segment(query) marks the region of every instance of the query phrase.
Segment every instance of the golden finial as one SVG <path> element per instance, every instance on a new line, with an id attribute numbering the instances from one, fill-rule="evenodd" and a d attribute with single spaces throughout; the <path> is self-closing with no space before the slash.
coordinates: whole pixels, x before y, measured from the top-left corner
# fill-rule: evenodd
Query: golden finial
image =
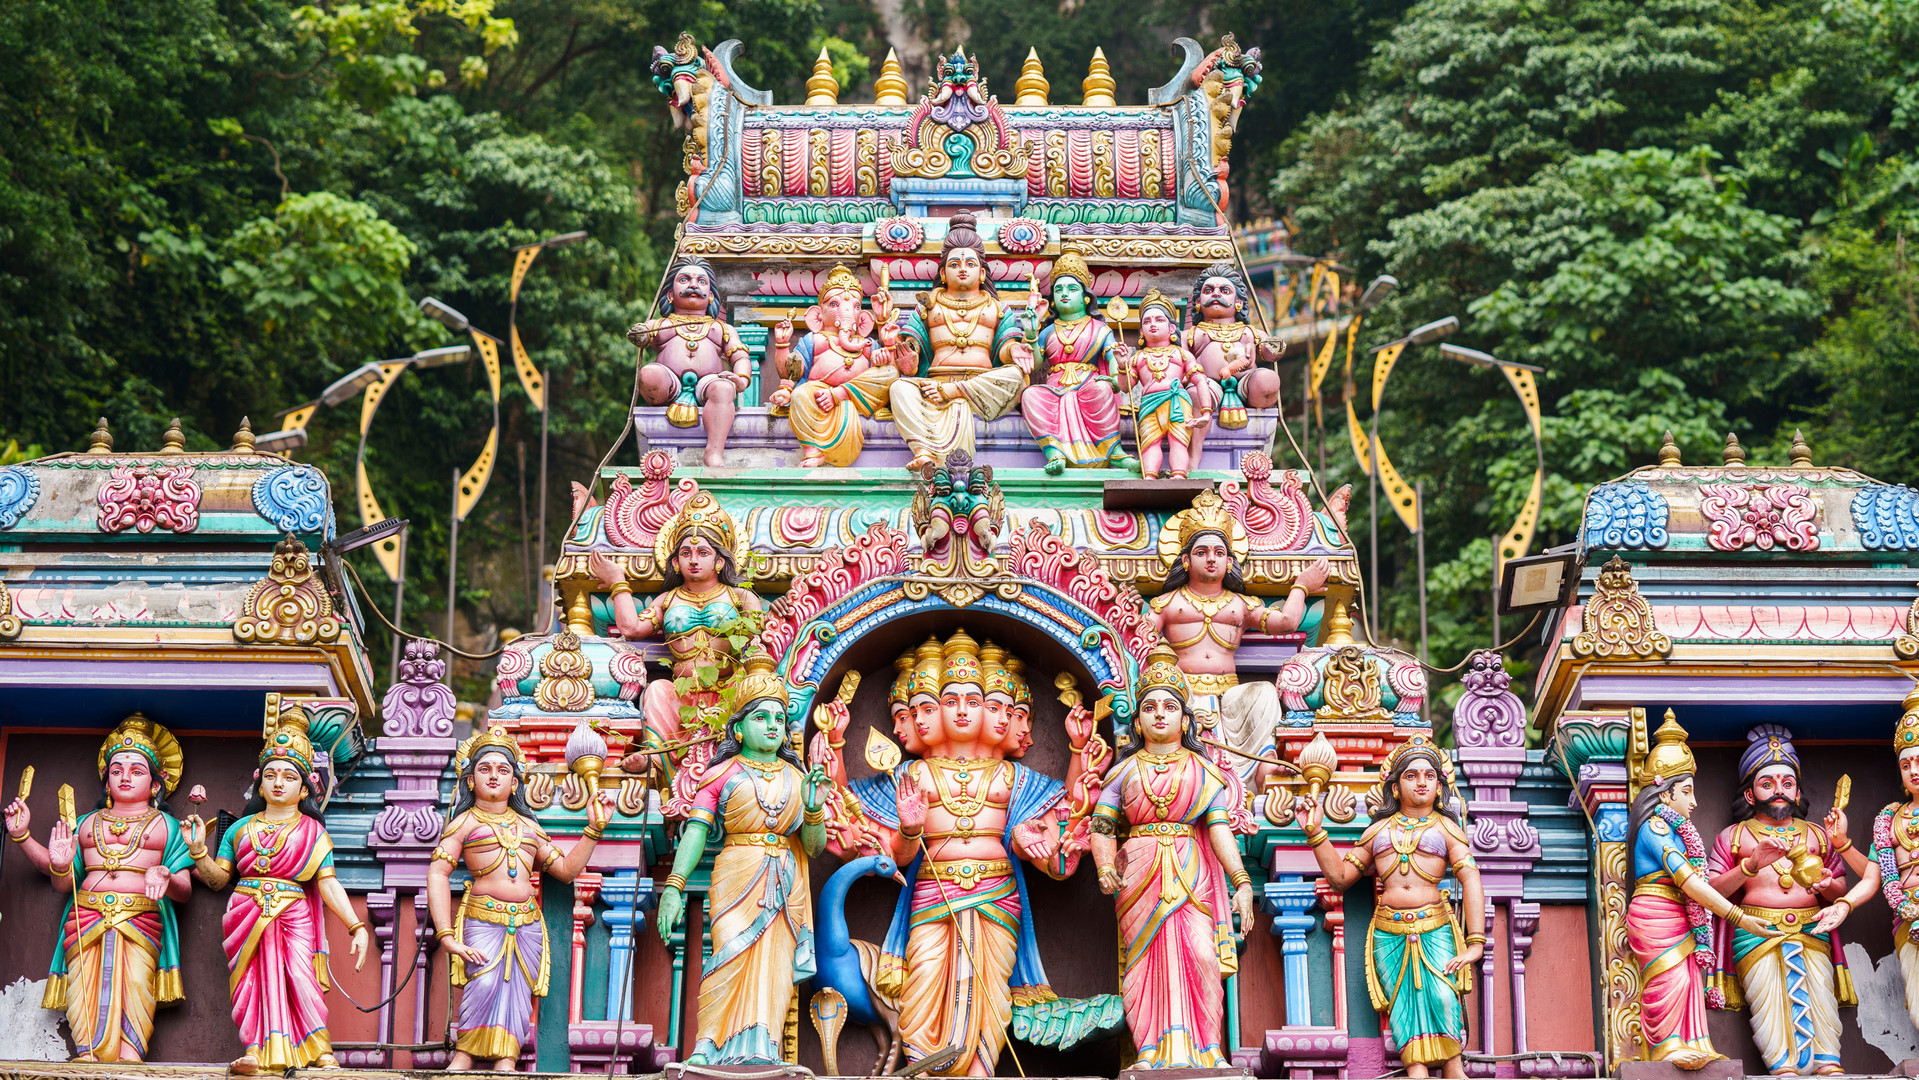
<path id="1" fill-rule="evenodd" d="M 1797 468 L 1812 467 L 1812 459 L 1810 447 L 1800 430 L 1795 430 L 1793 441 L 1790 451 L 1790 466 Z"/>
<path id="2" fill-rule="evenodd" d="M 1016 105 L 1048 105 L 1047 97 L 1050 84 L 1044 75 L 1042 65 L 1035 48 L 1031 48 L 1023 64 L 1020 75 L 1016 83 Z"/>
<path id="3" fill-rule="evenodd" d="M 876 97 L 875 104 L 882 105 L 905 105 L 910 103 L 908 96 L 910 88 L 904 77 L 895 50 L 889 49 L 875 84 Z"/>
<path id="4" fill-rule="evenodd" d="M 1723 463 L 1728 466 L 1734 466 L 1743 465 L 1746 460 L 1746 451 L 1740 446 L 1736 434 L 1729 432 L 1726 438 L 1726 443 L 1723 453 Z"/>
<path id="5" fill-rule="evenodd" d="M 1668 429 L 1664 434 L 1662 444 L 1658 452 L 1658 461 L 1661 466 L 1674 467 L 1681 465 L 1681 452 L 1676 443 L 1672 432 Z"/>
<path id="6" fill-rule="evenodd" d="M 239 428 L 234 434 L 231 447 L 231 453 L 253 453 L 255 440 L 250 424 L 250 419 L 243 416 Z"/>
<path id="7" fill-rule="evenodd" d="M 1112 77 L 1102 48 L 1096 48 L 1089 66 L 1089 72 L 1082 84 L 1083 106 L 1116 106 L 1116 84 Z"/>
<path id="8" fill-rule="evenodd" d="M 1353 625 L 1345 598 L 1328 597 L 1327 607 L 1321 645 L 1332 646 L 1355 644 L 1351 633 Z"/>
<path id="9" fill-rule="evenodd" d="M 839 86 L 833 75 L 831 61 L 826 48 L 823 45 L 806 85 L 807 96 L 805 104 L 809 106 L 836 105 Z"/>
<path id="10" fill-rule="evenodd" d="M 185 439 L 179 418 L 174 417 L 163 435 L 163 445 L 159 452 L 161 454 L 183 454 L 185 450 Z"/>
<path id="11" fill-rule="evenodd" d="M 111 454 L 113 445 L 113 437 L 109 429 L 107 418 L 100 416 L 96 429 L 90 434 L 88 454 Z"/>

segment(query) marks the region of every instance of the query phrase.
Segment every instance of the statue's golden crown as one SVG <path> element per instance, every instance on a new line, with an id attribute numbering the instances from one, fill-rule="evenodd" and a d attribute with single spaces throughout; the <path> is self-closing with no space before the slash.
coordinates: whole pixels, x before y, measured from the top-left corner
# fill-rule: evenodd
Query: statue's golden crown
<path id="1" fill-rule="evenodd" d="M 98 774 L 105 779 L 109 758 L 116 753 L 137 752 L 146 758 L 161 784 L 164 794 L 170 794 L 179 783 L 183 764 L 183 755 L 178 742 L 167 728 L 136 712 L 122 720 L 103 742 L 98 757 Z"/>
<path id="2" fill-rule="evenodd" d="M 658 535 L 655 552 L 659 566 L 665 567 L 688 534 L 697 532 L 716 545 L 721 553 L 732 559 L 738 558 L 736 525 L 730 515 L 710 492 L 702 490 L 696 492 Z"/>
<path id="3" fill-rule="evenodd" d="M 477 732 L 462 743 L 455 753 L 454 763 L 458 772 L 465 773 L 480 753 L 490 748 L 500 748 L 505 750 L 513 760 L 516 770 L 524 770 L 525 761 L 518 743 L 513 739 L 504 725 L 495 723 L 484 730 Z"/>
<path id="4" fill-rule="evenodd" d="M 850 268 L 843 264 L 836 264 L 823 279 L 818 296 L 818 301 L 824 304 L 832 293 L 847 289 L 852 290 L 857 297 L 863 297 L 863 289 L 858 277 Z"/>
<path id="5" fill-rule="evenodd" d="M 1182 552 L 1202 533 L 1213 532 L 1230 541 L 1234 528 L 1240 524 L 1227 509 L 1222 499 L 1215 490 L 1207 489 L 1195 497 L 1192 507 L 1180 513 L 1179 544 Z"/>
<path id="6" fill-rule="evenodd" d="M 776 672 L 777 662 L 763 647 L 755 643 L 743 659 L 744 672 L 737 687 L 736 700 L 744 705 L 760 700 L 775 700 L 784 708 L 790 703 L 785 683 Z"/>
<path id="7" fill-rule="evenodd" d="M 1178 308 L 1175 301 L 1163 293 L 1156 286 L 1149 289 L 1140 301 L 1138 309 L 1142 318 L 1147 310 L 1154 307 L 1158 307 L 1167 314 L 1168 318 L 1177 323 L 1179 318 Z"/>
<path id="8" fill-rule="evenodd" d="M 260 761 L 262 767 L 274 760 L 286 761 L 296 766 L 303 777 L 314 770 L 314 753 L 309 737 L 310 715 L 303 707 L 289 704 L 282 708 L 275 723 L 267 733 Z"/>
<path id="9" fill-rule="evenodd" d="M 1136 685 L 1136 699 L 1143 699 L 1150 691 L 1160 689 L 1169 690 L 1185 702 L 1190 696 L 1189 684 L 1185 674 L 1179 667 L 1177 653 L 1168 643 L 1161 641 L 1149 653 L 1146 663 L 1142 666 Z"/>
<path id="10" fill-rule="evenodd" d="M 1680 776 L 1690 775 L 1696 772 L 1695 758 L 1687 744 L 1688 732 L 1676 722 L 1673 710 L 1667 709 L 1664 721 L 1651 740 L 1651 746 L 1640 766 L 1638 774 L 1634 779 L 1643 788 Z"/>
<path id="11" fill-rule="evenodd" d="M 1078 252 L 1068 251 L 1059 256 L 1054 262 L 1048 284 L 1049 288 L 1063 277 L 1070 277 L 1079 281 L 1090 297 L 1093 281 L 1093 276 L 1085 260 Z"/>
<path id="12" fill-rule="evenodd" d="M 1896 755 L 1910 749 L 1919 748 L 1919 685 L 1916 685 L 1903 701 L 1904 711 L 1896 727 L 1893 741 Z"/>

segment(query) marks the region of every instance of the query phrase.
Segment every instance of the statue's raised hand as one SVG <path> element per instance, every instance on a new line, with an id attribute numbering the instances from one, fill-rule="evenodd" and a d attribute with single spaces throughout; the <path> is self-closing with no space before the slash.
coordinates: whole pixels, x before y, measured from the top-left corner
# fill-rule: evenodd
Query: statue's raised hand
<path id="1" fill-rule="evenodd" d="M 588 557 L 588 569 L 602 589 L 609 589 L 625 579 L 625 572 L 605 554 L 598 552 L 591 552 Z"/>
<path id="2" fill-rule="evenodd" d="M 30 827 L 30 813 L 25 800 L 16 798 L 5 808 L 5 825 L 8 836 L 17 841 L 23 841 L 27 837 Z"/>
<path id="3" fill-rule="evenodd" d="M 928 806 L 926 798 L 910 769 L 900 777 L 897 789 L 896 804 L 901 831 L 910 838 L 917 838 L 924 830 Z"/>
<path id="4" fill-rule="evenodd" d="M 1069 748 L 1076 752 L 1083 749 L 1087 744 L 1096 730 L 1096 722 L 1092 714 L 1083 703 L 1076 703 L 1069 711 L 1063 723 L 1069 738 Z"/>
<path id="5" fill-rule="evenodd" d="M 827 786 L 830 782 L 825 769 L 816 765 L 804 775 L 803 782 L 803 807 L 807 812 L 817 813 L 823 808 Z"/>
<path id="6" fill-rule="evenodd" d="M 784 318 L 771 329 L 770 342 L 773 347 L 782 349 L 789 347 L 792 343 L 794 335 L 794 327 L 790 318 Z"/>
<path id="7" fill-rule="evenodd" d="M 56 867 L 71 866 L 75 852 L 75 843 L 73 831 L 63 819 L 55 822 L 47 846 L 50 864 Z"/>
<path id="8" fill-rule="evenodd" d="M 191 814 L 181 821 L 182 835 L 190 854 L 194 852 L 205 852 L 207 833 L 207 824 L 199 814 Z"/>

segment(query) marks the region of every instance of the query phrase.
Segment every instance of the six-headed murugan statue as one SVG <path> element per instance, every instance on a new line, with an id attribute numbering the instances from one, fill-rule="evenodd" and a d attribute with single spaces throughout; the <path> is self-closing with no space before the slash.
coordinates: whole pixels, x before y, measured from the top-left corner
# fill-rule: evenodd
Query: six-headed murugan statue
<path id="1" fill-rule="evenodd" d="M 899 1033 L 909 1060 L 916 1061 L 944 1048 L 957 1048 L 960 1056 L 943 1071 L 949 1075 L 990 1075 L 999 1060 L 1015 1005 L 1054 999 L 1041 966 L 1022 862 L 1060 880 L 1072 875 L 1086 847 L 1086 817 L 1057 813 L 1085 770 L 1095 724 L 1083 705 L 1068 715 L 1066 726 L 1074 757 L 1065 783 L 1008 759 L 1012 730 L 996 736 L 986 717 L 988 690 L 1006 674 L 988 672 L 978 643 L 962 629 L 943 642 L 937 658 L 915 666 L 911 693 L 937 688 L 938 724 L 925 732 L 926 754 L 850 786 L 908 883 L 899 899 L 873 982 L 882 993 L 899 998 Z M 843 743 L 847 714 L 842 705 L 833 717 L 829 738 Z M 844 761 L 836 759 L 828 771 L 835 783 L 846 785 Z M 1004 683 L 1008 699 L 1017 703 L 1019 687 Z"/>
<path id="2" fill-rule="evenodd" d="M 145 1061 L 157 1007 L 183 1000 L 177 905 L 191 896 L 189 842 L 165 801 L 180 782 L 183 760 L 179 743 L 167 729 L 137 713 L 121 722 L 102 744 L 97 762 L 102 794 L 98 808 L 71 822 L 63 812 L 44 846 L 30 836 L 31 819 L 24 799 L 16 799 L 5 810 L 8 837 L 22 847 L 29 862 L 69 898 L 61 922 L 43 1002 L 47 1009 L 64 1010 L 80 1062 Z"/>
<path id="3" fill-rule="evenodd" d="M 324 913 L 329 910 L 348 930 L 356 970 L 364 965 L 372 936 L 335 875 L 332 843 L 318 803 L 324 792 L 309 734 L 310 714 L 298 705 L 284 707 L 265 739 L 250 798 L 240 817 L 221 834 L 217 854 L 207 851 L 207 825 L 197 814 L 186 819 L 185 832 L 197 874 L 211 890 L 235 887 L 222 924 L 232 992 L 232 1014 L 246 1051 L 228 1067 L 233 1074 L 246 1075 L 314 1066 L 335 1068 L 325 992 L 330 988 Z"/>
<path id="4" fill-rule="evenodd" d="M 1375 877 L 1375 909 L 1365 937 L 1366 975 L 1372 1002 L 1410 1076 L 1427 1076 L 1437 1066 L 1449 1077 L 1463 1077 L 1467 1035 L 1464 996 L 1471 988 L 1473 968 L 1485 951 L 1485 901 L 1470 843 L 1458 817 L 1451 757 L 1422 734 L 1402 744 L 1382 762 L 1380 782 L 1373 792 L 1374 818 L 1357 843 L 1341 857 L 1324 828 L 1326 799 L 1299 797 L 1294 810 L 1328 884 L 1343 892 L 1368 875 Z M 1464 900 L 1457 910 L 1440 884 L 1449 871 L 1460 882 Z"/>
<path id="5" fill-rule="evenodd" d="M 495 725 L 463 742 L 453 760 L 458 777 L 450 820 L 433 853 L 427 881 L 429 909 L 438 936 L 451 955 L 452 985 L 463 988 L 458 1008 L 457 1043 L 447 1066 L 454 1070 L 471 1069 L 476 1061 L 490 1061 L 496 1070 L 511 1070 L 534 1033 L 534 1000 L 548 993 L 551 956 L 535 874 L 570 883 L 585 869 L 611 813 L 612 796 L 607 792 L 587 801 L 587 823 L 580 839 L 564 851 L 548 837 L 525 799 L 526 764 L 518 745 L 501 725 Z M 456 865 L 471 875 L 457 912 L 452 900 L 450 877 Z"/>
<path id="6" fill-rule="evenodd" d="M 1134 738 L 1125 743 L 1108 774 L 1091 825 L 1091 847 L 1102 891 L 1115 896 L 1119 918 L 1121 987 L 1128 1027 L 1136 1048 L 1135 1068 L 1229 1068 L 1232 1047 L 1226 1045 L 1224 979 L 1239 970 L 1233 917 L 1250 929 L 1255 915 L 1253 890 L 1229 818 L 1232 787 L 1199 742 L 1199 724 L 1190 707 L 1187 681 L 1172 650 L 1163 644 L 1153 652 L 1135 684 Z"/>
<path id="7" fill-rule="evenodd" d="M 748 655 L 736 698 L 743 703 L 727 725 L 725 737 L 705 768 L 660 901 L 658 931 L 669 944 L 684 915 L 686 879 L 699 867 L 709 837 L 720 836 L 720 850 L 713 860 L 706 903 L 714 949 L 703 967 L 698 1004 L 697 1042 L 687 1059 L 690 1064 L 721 1065 L 775 1064 L 792 1056 L 783 1039 L 793 988 L 816 973 L 816 957 L 808 860 L 825 850 L 824 770 L 805 768 L 796 756 L 786 730 L 787 694 L 770 655 L 761 650 Z"/>

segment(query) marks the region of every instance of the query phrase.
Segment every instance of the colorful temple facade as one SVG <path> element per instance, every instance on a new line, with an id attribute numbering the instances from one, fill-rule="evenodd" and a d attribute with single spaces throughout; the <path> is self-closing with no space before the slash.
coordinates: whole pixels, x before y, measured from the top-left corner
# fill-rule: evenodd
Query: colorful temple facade
<path id="1" fill-rule="evenodd" d="M 104 421 L 87 451 L 0 468 L 0 781 L 18 797 L 0 870 L 0 991 L 21 1075 L 80 1075 L 139 1060 L 251 1071 L 472 1067 L 646 1073 L 682 1066 L 1078 1076 L 1167 1067 L 1301 1079 L 1457 1068 L 1475 1076 L 1891 1071 L 1919 1053 L 1896 949 L 1917 913 L 1850 896 L 1841 942 L 1809 931 L 1867 871 L 1904 874 L 1899 767 L 1885 740 L 1919 732 L 1919 495 L 1793 453 L 1789 465 L 1683 465 L 1670 442 L 1654 465 L 1591 489 L 1577 544 L 1577 594 L 1542 619 L 1549 649 L 1527 708 L 1498 650 L 1470 655 L 1445 706 L 1417 657 L 1363 637 L 1364 584 L 1345 504 L 1293 460 L 1260 366 L 1308 340 L 1316 388 L 1342 329 L 1340 271 L 1315 265 L 1305 286 L 1267 228 L 1235 233 L 1222 212 L 1235 112 L 1259 84 L 1259 50 L 1178 40 L 1179 68 L 1141 104 L 1121 105 L 1099 56 L 1070 106 L 1031 59 L 1004 105 L 957 54 L 915 95 L 889 56 L 873 104 L 844 104 L 824 67 L 801 104 L 776 105 L 732 67 L 739 45 L 682 39 L 656 52 L 655 79 L 687 132 L 680 247 L 639 343 L 638 467 L 609 467 L 580 489 L 555 567 L 552 625 L 503 647 L 487 707 L 458 705 L 439 643 L 410 641 L 378 685 L 326 475 L 237 438 L 227 453 L 188 453 L 177 425 L 157 452 L 117 451 Z M 1791 774 L 1796 815 L 1741 826 L 1740 800 Z M 1245 246 L 1285 310 L 1267 327 L 1236 253 Z M 1744 908 L 1691 915 L 1689 884 L 1710 879 Z M 1167 440 L 1158 479 L 1140 436 Z"/>

